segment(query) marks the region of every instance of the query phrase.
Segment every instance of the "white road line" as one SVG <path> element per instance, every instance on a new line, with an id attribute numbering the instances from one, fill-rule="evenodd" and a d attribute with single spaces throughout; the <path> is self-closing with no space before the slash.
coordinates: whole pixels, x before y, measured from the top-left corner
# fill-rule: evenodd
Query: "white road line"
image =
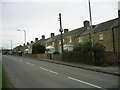
<path id="1" fill-rule="evenodd" d="M 42 67 L 39 67 L 42 69 L 49 72 L 56 74 L 58 74 L 58 73 L 51 70 L 46 69 Z"/>
<path id="2" fill-rule="evenodd" d="M 22 60 L 18 60 L 21 61 L 22 63 Z"/>
<path id="3" fill-rule="evenodd" d="M 99 88 L 103 90 L 108 90 L 101 87 L 87 82 L 77 79 L 70 77 L 68 77 L 69 79 L 77 81 L 91 86 L 96 87 L 94 88 Z"/>
<path id="4" fill-rule="evenodd" d="M 28 62 L 25 62 L 25 63 L 30 65 L 33 66 L 35 65 Z"/>

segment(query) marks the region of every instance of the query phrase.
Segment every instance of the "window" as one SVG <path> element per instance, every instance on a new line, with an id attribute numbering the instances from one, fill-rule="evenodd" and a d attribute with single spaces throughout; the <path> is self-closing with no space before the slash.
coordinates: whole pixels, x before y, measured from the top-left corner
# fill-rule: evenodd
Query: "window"
<path id="1" fill-rule="evenodd" d="M 65 41 L 63 38 L 63 43 Z"/>
<path id="2" fill-rule="evenodd" d="M 99 36 L 99 40 L 103 40 L 103 34 L 100 34 Z"/>
<path id="3" fill-rule="evenodd" d="M 61 40 L 59 40 L 59 44 L 61 44 Z"/>
<path id="4" fill-rule="evenodd" d="M 30 48 L 30 46 L 27 47 Z"/>
<path id="5" fill-rule="evenodd" d="M 70 36 L 69 39 L 70 40 L 69 43 L 73 42 L 72 41 L 72 38 Z"/>
<path id="6" fill-rule="evenodd" d="M 54 46 L 54 42 L 52 42 L 53 47 Z"/>
<path id="7" fill-rule="evenodd" d="M 46 46 L 47 48 L 47 43 Z"/>
<path id="8" fill-rule="evenodd" d="M 82 42 L 82 37 L 79 37 L 79 42 Z"/>

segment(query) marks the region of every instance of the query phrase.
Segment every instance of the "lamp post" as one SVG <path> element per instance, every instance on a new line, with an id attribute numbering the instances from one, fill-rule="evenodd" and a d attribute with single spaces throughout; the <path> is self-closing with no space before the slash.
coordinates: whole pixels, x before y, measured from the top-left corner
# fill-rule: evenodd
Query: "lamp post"
<path id="1" fill-rule="evenodd" d="M 11 41 L 11 51 L 12 49 L 12 39 Z"/>
<path id="2" fill-rule="evenodd" d="M 19 31 L 24 31 L 24 42 L 26 45 L 26 30 L 16 30 Z"/>
<path id="3" fill-rule="evenodd" d="M 60 22 L 60 28 L 59 32 L 61 33 L 61 51 L 63 54 L 63 42 L 62 31 L 63 33 L 62 24 L 61 17 L 61 13 L 59 13 L 59 18 L 58 18 Z"/>
<path id="4" fill-rule="evenodd" d="M 90 22 L 90 30 L 91 28 L 90 39 L 92 44 L 92 48 L 93 48 L 93 41 L 94 43 L 93 32 L 92 21 L 91 8 L 90 0 L 88 0 L 89 4 L 89 10 Z M 92 56 L 93 66 L 94 64 L 94 51 L 92 50 Z"/>

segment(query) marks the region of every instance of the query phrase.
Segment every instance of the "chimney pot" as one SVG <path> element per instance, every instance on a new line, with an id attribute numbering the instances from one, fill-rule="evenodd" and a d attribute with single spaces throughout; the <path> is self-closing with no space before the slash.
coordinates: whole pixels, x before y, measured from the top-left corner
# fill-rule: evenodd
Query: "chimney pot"
<path id="1" fill-rule="evenodd" d="M 83 22 L 84 26 L 85 27 L 86 27 L 90 26 L 89 21 L 88 22 L 87 20 Z"/>
<path id="2" fill-rule="evenodd" d="M 33 41 L 30 42 L 33 43 Z"/>
<path id="3" fill-rule="evenodd" d="M 42 40 L 45 40 L 45 35 L 42 35 Z"/>
<path id="4" fill-rule="evenodd" d="M 64 29 L 64 33 L 67 33 L 69 30 L 68 29 Z"/>
<path id="5" fill-rule="evenodd" d="M 30 42 L 27 42 L 27 46 L 29 43 Z"/>
<path id="6" fill-rule="evenodd" d="M 53 33 L 51 33 L 51 37 L 54 37 L 56 35 Z"/>
<path id="7" fill-rule="evenodd" d="M 38 41 L 38 38 L 35 38 L 35 41 Z"/>

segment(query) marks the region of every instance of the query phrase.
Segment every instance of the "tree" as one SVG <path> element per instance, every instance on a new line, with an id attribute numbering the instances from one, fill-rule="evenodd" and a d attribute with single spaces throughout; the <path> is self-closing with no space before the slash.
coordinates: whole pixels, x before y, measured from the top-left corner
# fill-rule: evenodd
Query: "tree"
<path id="1" fill-rule="evenodd" d="M 42 45 L 38 44 L 34 44 L 32 47 L 32 54 L 36 54 L 45 53 L 45 47 Z"/>

